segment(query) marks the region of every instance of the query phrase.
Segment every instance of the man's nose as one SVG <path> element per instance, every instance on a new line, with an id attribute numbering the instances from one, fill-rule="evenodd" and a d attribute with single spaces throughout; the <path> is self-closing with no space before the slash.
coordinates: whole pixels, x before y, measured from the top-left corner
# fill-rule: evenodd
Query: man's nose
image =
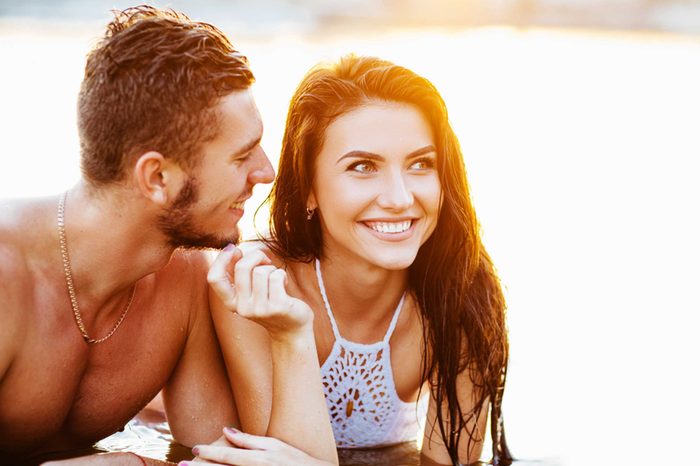
<path id="1" fill-rule="evenodd" d="M 386 181 L 385 187 L 379 197 L 378 201 L 381 207 L 391 210 L 400 211 L 407 209 L 413 204 L 414 200 L 413 194 L 402 173 L 395 173 L 390 175 Z"/>
<path id="2" fill-rule="evenodd" d="M 275 173 L 270 161 L 262 148 L 260 148 L 258 152 L 254 155 L 255 159 L 254 165 L 248 176 L 249 183 L 254 184 L 262 183 L 263 184 L 271 183 L 274 179 Z"/>

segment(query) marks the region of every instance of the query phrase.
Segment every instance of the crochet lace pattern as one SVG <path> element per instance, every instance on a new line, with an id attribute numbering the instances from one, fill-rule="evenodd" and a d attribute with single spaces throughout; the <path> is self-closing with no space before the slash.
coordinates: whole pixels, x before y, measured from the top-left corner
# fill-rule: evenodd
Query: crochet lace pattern
<path id="1" fill-rule="evenodd" d="M 322 381 L 337 446 L 341 448 L 365 448 L 388 445 L 408 441 L 415 440 L 425 416 L 427 405 L 427 395 L 417 402 L 403 402 L 397 395 L 391 366 L 389 341 L 404 303 L 405 294 L 401 297 L 385 336 L 381 341 L 370 344 L 361 344 L 344 339 L 340 334 L 328 300 L 320 269 L 320 262 L 316 259 L 316 273 L 320 291 L 334 332 L 335 341 L 330 354 L 321 368 Z"/>

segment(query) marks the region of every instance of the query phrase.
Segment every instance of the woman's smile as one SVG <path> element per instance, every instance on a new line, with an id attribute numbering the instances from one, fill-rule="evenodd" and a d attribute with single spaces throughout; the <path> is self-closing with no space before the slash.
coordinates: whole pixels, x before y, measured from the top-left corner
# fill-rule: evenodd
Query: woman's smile
<path id="1" fill-rule="evenodd" d="M 358 222 L 366 228 L 376 237 L 381 240 L 388 241 L 402 241 L 412 236 L 416 230 L 415 226 L 416 220 L 414 219 L 408 219 L 406 220 L 397 220 L 391 221 L 387 220 L 379 221 L 364 221 Z"/>
<path id="2" fill-rule="evenodd" d="M 430 125 L 418 109 L 410 105 L 375 101 L 368 103 L 344 114 L 331 123 L 326 131 L 324 143 L 316 160 L 316 169 L 312 192 L 308 201 L 310 209 L 318 208 L 322 229 L 324 249 L 329 253 L 355 257 L 379 267 L 392 270 L 406 269 L 412 264 L 421 246 L 431 235 L 436 225 L 441 201 L 441 186 L 437 175 L 435 142 Z"/>

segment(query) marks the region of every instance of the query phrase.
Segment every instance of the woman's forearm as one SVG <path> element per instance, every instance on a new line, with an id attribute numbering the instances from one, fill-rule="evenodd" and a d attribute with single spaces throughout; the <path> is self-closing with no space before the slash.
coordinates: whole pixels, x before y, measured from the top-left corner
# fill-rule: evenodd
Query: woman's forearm
<path id="1" fill-rule="evenodd" d="M 298 335 L 273 338 L 271 342 L 271 351 L 273 363 L 273 395 L 271 415 L 267 435 L 277 438 L 304 451 L 313 457 L 337 464 L 337 451 L 320 378 L 320 370 L 316 350 L 313 330 L 311 325 Z"/>

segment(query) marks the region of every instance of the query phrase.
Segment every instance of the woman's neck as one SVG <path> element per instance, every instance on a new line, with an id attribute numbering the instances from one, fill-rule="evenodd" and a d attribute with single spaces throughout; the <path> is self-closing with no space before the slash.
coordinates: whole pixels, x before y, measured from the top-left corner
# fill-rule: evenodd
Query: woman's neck
<path id="1" fill-rule="evenodd" d="M 328 255 L 320 259 L 320 266 L 325 289 L 334 316 L 341 326 L 346 327 L 350 325 L 362 335 L 363 328 L 367 330 L 379 328 L 383 328 L 387 320 L 391 318 L 401 297 L 408 287 L 408 270 L 388 270 L 369 263 L 365 261 L 352 260 L 335 255 Z"/>

